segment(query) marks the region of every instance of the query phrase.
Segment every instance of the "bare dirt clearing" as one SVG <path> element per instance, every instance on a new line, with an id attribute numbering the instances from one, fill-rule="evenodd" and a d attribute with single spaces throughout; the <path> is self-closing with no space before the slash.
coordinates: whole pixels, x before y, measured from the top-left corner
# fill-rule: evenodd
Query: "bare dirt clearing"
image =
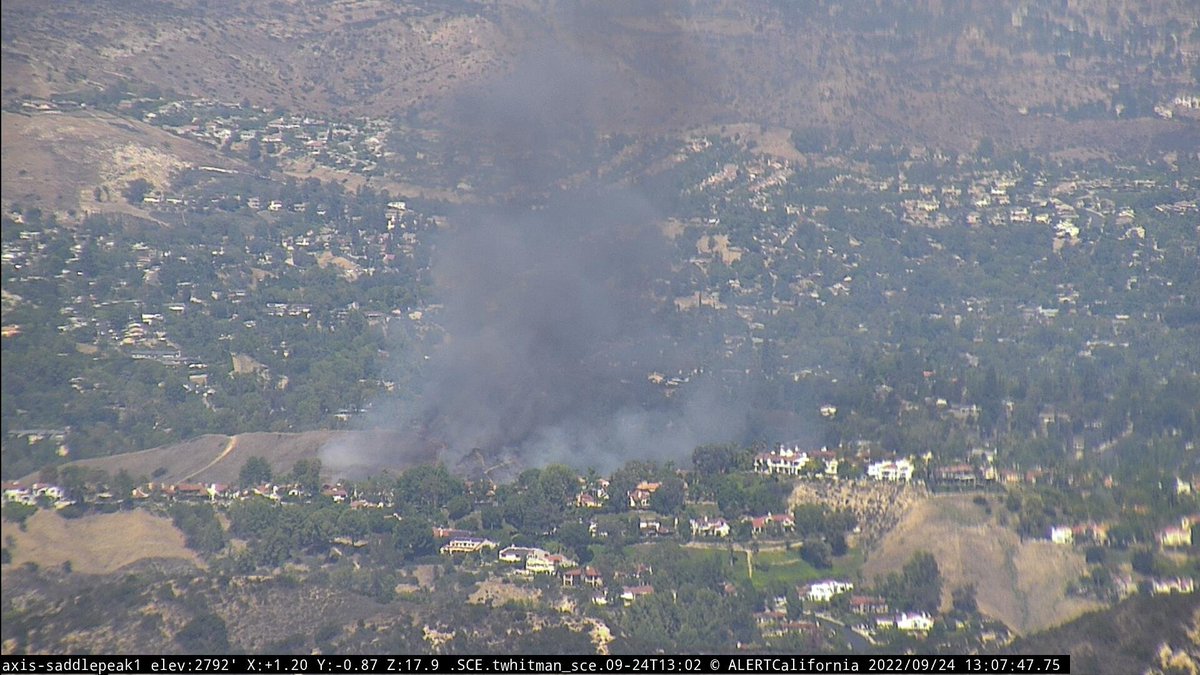
<path id="1" fill-rule="evenodd" d="M 852 540 L 869 548 L 886 533 L 899 523 L 913 505 L 919 503 L 927 494 L 923 489 L 911 485 L 861 480 L 857 481 L 797 481 L 789 500 L 789 507 L 793 508 L 802 504 L 819 504 L 830 510 L 851 511 L 860 525 Z"/>
<path id="2" fill-rule="evenodd" d="M 1082 554 L 1071 547 L 1054 544 L 1048 541 L 1022 541 L 1015 532 L 1002 526 L 968 495 L 936 495 L 917 502 L 871 552 L 862 572 L 870 580 L 899 570 L 915 551 L 927 550 L 935 556 L 943 577 L 943 604 L 948 606 L 951 589 L 971 583 L 976 584 L 979 611 L 1002 621 L 1017 633 L 1034 632 L 1060 624 L 1102 606 L 1097 603 L 1065 596 L 1067 584 L 1081 575 L 1086 567 Z"/>

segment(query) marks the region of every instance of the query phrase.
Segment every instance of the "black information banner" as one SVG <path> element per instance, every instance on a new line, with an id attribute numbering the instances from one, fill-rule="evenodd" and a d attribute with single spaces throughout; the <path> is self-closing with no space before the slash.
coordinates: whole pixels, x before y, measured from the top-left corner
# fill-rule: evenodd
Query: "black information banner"
<path id="1" fill-rule="evenodd" d="M 284 656 L 5 656 L 0 657 L 1 673 L 75 673 L 97 675 L 129 673 L 166 673 L 195 674 L 214 673 L 275 675 L 280 674 L 453 673 L 685 673 L 707 674 L 728 673 L 997 673 L 1070 673 L 1070 656 L 838 656 L 834 655 L 752 656 L 470 656 L 350 656 L 328 655 Z"/>

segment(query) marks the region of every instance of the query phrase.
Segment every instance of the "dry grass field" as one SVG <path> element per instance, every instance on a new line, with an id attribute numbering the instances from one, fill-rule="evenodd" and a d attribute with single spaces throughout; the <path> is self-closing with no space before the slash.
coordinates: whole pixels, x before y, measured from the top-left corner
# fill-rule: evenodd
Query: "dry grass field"
<path id="1" fill-rule="evenodd" d="M 12 564 L 17 565 L 32 562 L 44 567 L 60 566 L 67 561 L 74 572 L 88 574 L 110 574 L 141 560 L 155 558 L 183 559 L 200 565 L 200 559 L 185 546 L 183 534 L 168 519 L 153 515 L 144 510 L 90 515 L 74 519 L 67 519 L 43 508 L 26 520 L 26 528 L 22 531 L 17 524 L 6 520 L 0 523 L 0 533 L 13 556 Z"/>
<path id="2" fill-rule="evenodd" d="M 234 437 L 214 434 L 205 435 L 179 443 L 140 451 L 78 461 L 71 464 L 104 470 L 111 475 L 125 469 L 134 479 L 145 477 L 155 482 L 174 483 L 186 481 L 233 484 L 237 482 L 240 470 L 248 459 L 256 456 L 265 459 L 270 464 L 275 475 L 283 475 L 291 471 L 298 459 L 319 459 L 321 448 L 334 439 L 360 442 L 372 447 L 382 447 L 390 441 L 385 433 L 322 430 L 298 433 L 280 433 L 260 432 L 241 434 Z M 419 460 L 397 451 L 394 470 L 401 471 Z M 36 481 L 36 474 L 21 479 L 27 483 Z"/>

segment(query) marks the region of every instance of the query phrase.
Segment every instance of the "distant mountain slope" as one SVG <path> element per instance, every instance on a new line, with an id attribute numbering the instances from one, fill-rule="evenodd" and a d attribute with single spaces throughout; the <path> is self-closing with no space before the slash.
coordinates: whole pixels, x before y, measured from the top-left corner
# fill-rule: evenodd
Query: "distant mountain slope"
<path id="1" fill-rule="evenodd" d="M 1071 654 L 1071 672 L 1098 675 L 1127 675 L 1132 673 L 1163 672 L 1162 647 L 1167 644 L 1176 655 L 1178 669 L 1165 672 L 1196 672 L 1196 664 L 1200 662 L 1200 595 L 1153 596 L 1137 595 L 1108 610 L 1088 614 L 1060 627 L 1021 639 L 1004 648 L 1004 654 Z M 1190 660 L 1191 668 L 1179 664 Z"/>
<path id="2" fill-rule="evenodd" d="M 580 62 L 598 64 L 581 87 L 613 86 L 636 93 L 612 104 L 628 109 L 606 112 L 605 120 L 624 120 L 625 132 L 751 121 L 812 132 L 827 141 L 847 132 L 859 141 L 910 142 L 967 152 L 986 136 L 998 144 L 1046 151 L 1077 147 L 1136 148 L 1190 125 L 1155 117 L 1154 105 L 1196 89 L 1200 35 L 1193 5 L 1185 0 L 1148 4 L 1092 0 L 1064 5 L 949 1 L 897 5 L 871 2 L 739 3 L 582 3 L 473 2 L 359 3 L 304 1 L 226 4 L 177 0 L 162 3 L 10 2 L 4 8 L 4 102 L 127 81 L 197 97 L 342 116 L 433 116 L 468 87 L 510 71 L 527 51 L 551 47 Z"/>

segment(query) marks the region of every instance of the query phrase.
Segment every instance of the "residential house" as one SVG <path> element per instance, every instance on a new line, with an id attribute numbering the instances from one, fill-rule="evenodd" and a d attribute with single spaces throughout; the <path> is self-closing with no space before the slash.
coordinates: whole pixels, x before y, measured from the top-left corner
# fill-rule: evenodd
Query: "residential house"
<path id="1" fill-rule="evenodd" d="M 525 558 L 524 570 L 529 573 L 536 574 L 551 574 L 555 572 L 560 568 L 573 567 L 575 563 L 560 555 L 554 554 L 549 554 L 545 556 L 537 555 L 531 555 Z"/>
<path id="2" fill-rule="evenodd" d="M 835 580 L 823 580 L 825 581 L 816 582 L 808 586 L 805 596 L 809 601 L 825 603 L 830 601 L 834 596 L 851 591 L 854 587 L 854 583 Z"/>
<path id="3" fill-rule="evenodd" d="M 867 475 L 874 480 L 892 482 L 907 482 L 911 480 L 916 468 L 909 458 L 900 458 L 902 459 L 876 462 L 868 465 L 867 470 Z"/>
<path id="4" fill-rule="evenodd" d="M 792 531 L 795 525 L 794 518 L 791 514 L 773 514 L 769 513 L 761 516 L 747 516 L 745 519 L 751 523 L 752 534 L 757 535 L 769 530 L 775 532 Z"/>
<path id="5" fill-rule="evenodd" d="M 671 526 L 662 522 L 659 518 L 653 517 L 649 517 L 644 514 L 639 520 L 639 533 L 643 536 L 668 536 L 674 533 Z"/>
<path id="6" fill-rule="evenodd" d="M 485 538 L 475 537 L 456 537 L 451 540 L 440 548 L 441 553 L 447 555 L 462 553 L 466 554 L 479 552 L 485 548 L 493 549 L 498 546 L 498 543 Z"/>
<path id="7" fill-rule="evenodd" d="M 810 459 L 807 453 L 801 450 L 796 446 L 782 446 L 775 452 L 756 454 L 754 461 L 754 470 L 759 473 L 770 474 L 799 475 L 809 463 Z"/>
<path id="8" fill-rule="evenodd" d="M 595 509 L 602 508 L 604 505 L 603 501 L 595 495 L 589 492 L 582 492 L 577 495 L 576 502 L 576 506 L 583 508 L 591 508 Z"/>
<path id="9" fill-rule="evenodd" d="M 639 598 L 645 597 L 654 593 L 654 588 L 649 585 L 639 585 L 637 586 L 626 586 L 622 588 L 621 598 L 626 605 L 630 605 Z"/>
<path id="10" fill-rule="evenodd" d="M 327 486 L 322 489 L 322 495 L 331 498 L 336 503 L 341 503 L 346 501 L 349 495 L 341 486 Z"/>
<path id="11" fill-rule="evenodd" d="M 840 465 L 840 461 L 835 452 L 824 449 L 810 454 L 810 461 L 822 463 L 824 468 L 824 475 L 830 477 L 836 477 Z"/>
<path id="12" fill-rule="evenodd" d="M 786 621 L 779 624 L 777 628 L 779 635 L 792 634 L 800 634 L 814 636 L 822 635 L 821 627 L 816 622 L 810 621 Z"/>
<path id="13" fill-rule="evenodd" d="M 501 562 L 512 563 L 524 563 L 526 559 L 533 556 L 546 558 L 550 553 L 540 548 L 530 547 L 509 546 L 500 550 L 498 554 L 498 558 Z"/>
<path id="14" fill-rule="evenodd" d="M 38 497 L 44 497 L 56 501 L 64 498 L 66 493 L 64 489 L 56 485 L 44 483 L 34 483 L 31 487 L 34 495 Z"/>
<path id="15" fill-rule="evenodd" d="M 886 600 L 877 596 L 856 595 L 851 597 L 850 602 L 850 608 L 853 613 L 864 615 L 869 615 L 886 613 L 890 610 Z"/>
<path id="16" fill-rule="evenodd" d="M 901 631 L 913 633 L 927 633 L 933 626 L 933 621 L 926 613 L 905 613 L 896 617 L 895 624 L 896 628 Z"/>
<path id="17" fill-rule="evenodd" d="M 3 490 L 4 500 L 7 502 L 13 502 L 23 504 L 29 506 L 36 506 L 36 498 L 29 489 L 21 486 L 17 483 L 5 483 Z"/>
<path id="18" fill-rule="evenodd" d="M 180 499 L 201 499 L 208 498 L 208 491 L 206 485 L 194 483 L 180 483 L 175 486 L 175 496 Z"/>
<path id="19" fill-rule="evenodd" d="M 591 566 L 584 569 L 583 579 L 586 584 L 594 588 L 601 588 L 604 584 L 603 577 L 599 571 Z"/>
<path id="20" fill-rule="evenodd" d="M 752 615 L 756 623 L 764 634 L 771 629 L 787 619 L 787 612 L 777 609 L 757 612 Z"/>
<path id="21" fill-rule="evenodd" d="M 646 509 L 650 508 L 650 500 L 653 494 L 658 490 L 661 485 L 660 483 L 643 481 L 637 485 L 634 489 L 628 492 L 629 507 L 632 509 Z"/>
<path id="22" fill-rule="evenodd" d="M 689 521 L 693 535 L 699 537 L 725 537 L 729 536 L 731 529 L 727 521 L 723 518 L 711 518 L 705 517 L 698 520 L 693 519 Z"/>
<path id="23" fill-rule="evenodd" d="M 958 463 L 953 465 L 938 467 L 933 474 L 938 482 L 947 485 L 951 485 L 963 487 L 970 487 L 976 485 L 978 481 L 978 476 L 975 470 L 970 464 L 964 463 Z"/>

